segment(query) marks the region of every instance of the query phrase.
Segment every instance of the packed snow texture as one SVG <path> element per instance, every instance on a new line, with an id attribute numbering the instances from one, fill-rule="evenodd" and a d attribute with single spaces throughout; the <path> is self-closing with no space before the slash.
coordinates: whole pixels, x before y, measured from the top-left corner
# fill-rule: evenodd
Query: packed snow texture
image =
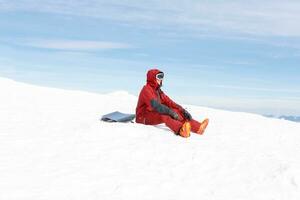
<path id="1" fill-rule="evenodd" d="M 116 110 L 127 113 L 134 113 L 137 97 L 124 92 L 117 92 L 109 94 L 96 94 L 79 91 L 73 91 L 35 86 L 0 78 L 0 200 L 64 200 L 68 199 L 77 200 L 87 199 L 92 200 L 132 199 L 161 200 L 171 199 L 232 200 L 277 199 L 296 200 L 300 199 L 300 123 L 268 118 L 254 114 L 224 111 L 202 107 L 185 105 L 195 119 L 202 120 L 207 116 L 211 122 L 203 136 L 193 134 L 187 139 L 175 135 L 163 125 L 149 126 L 132 123 L 106 123 L 98 120 L 103 115 Z"/>

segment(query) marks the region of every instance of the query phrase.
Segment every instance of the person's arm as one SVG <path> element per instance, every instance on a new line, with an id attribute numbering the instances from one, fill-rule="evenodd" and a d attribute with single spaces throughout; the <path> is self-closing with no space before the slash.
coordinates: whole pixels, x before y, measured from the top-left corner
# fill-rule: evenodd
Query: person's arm
<path id="1" fill-rule="evenodd" d="M 174 119 L 179 119 L 179 118 L 178 114 L 168 107 L 167 106 L 160 103 L 156 100 L 155 99 L 151 99 L 150 103 L 151 103 L 152 108 L 156 111 L 161 114 L 165 114 L 170 116 Z"/>
<path id="2" fill-rule="evenodd" d="M 165 92 L 160 91 L 162 102 L 168 106 L 172 108 L 178 109 L 183 115 L 185 119 L 191 120 L 192 118 L 191 114 L 181 106 L 180 105 L 176 103 L 165 94 L 163 93 Z"/>

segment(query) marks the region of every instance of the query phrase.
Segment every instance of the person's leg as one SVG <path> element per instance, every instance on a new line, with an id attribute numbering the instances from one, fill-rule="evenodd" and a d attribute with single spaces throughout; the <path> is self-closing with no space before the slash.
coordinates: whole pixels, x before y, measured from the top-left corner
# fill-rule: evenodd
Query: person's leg
<path id="1" fill-rule="evenodd" d="M 193 119 L 189 120 L 185 119 L 183 115 L 180 111 L 180 110 L 175 109 L 174 111 L 179 115 L 181 119 L 179 120 L 183 122 L 183 123 L 187 121 L 190 123 L 191 127 L 191 131 L 195 133 L 197 133 L 201 132 L 201 135 L 205 129 L 207 125 L 208 124 L 203 124 L 203 122 L 207 123 L 209 123 L 204 121 L 200 123 L 199 121 Z M 204 130 L 200 130 L 200 128 L 202 124 L 205 125 Z"/>
<path id="2" fill-rule="evenodd" d="M 201 123 L 193 119 L 189 121 L 191 125 L 191 131 L 195 133 L 197 133 L 200 127 Z"/>
<path id="3" fill-rule="evenodd" d="M 174 111 L 179 115 L 179 120 L 175 120 L 170 117 L 171 116 L 166 115 L 162 115 L 157 112 L 152 112 L 148 113 L 145 120 L 145 124 L 148 125 L 155 125 L 163 123 L 165 123 L 167 127 L 168 127 L 175 132 L 174 133 L 178 134 L 180 130 L 185 122 L 189 122 L 191 127 L 191 131 L 195 133 L 202 134 L 205 130 L 208 124 L 208 119 L 206 119 L 203 121 L 201 123 L 196 120 L 193 119 L 188 121 L 189 120 L 186 120 L 180 111 L 175 109 Z"/>
<path id="4" fill-rule="evenodd" d="M 183 122 L 173 119 L 169 116 L 165 115 L 162 116 L 163 121 L 166 125 L 168 127 L 172 130 L 173 130 L 174 133 L 178 134 L 183 124 Z"/>
<path id="5" fill-rule="evenodd" d="M 191 123 L 187 120 L 184 117 L 184 116 L 180 110 L 176 109 L 172 110 L 177 113 L 179 118 L 177 121 L 177 122 L 179 121 L 181 125 L 177 132 L 175 133 L 177 133 L 181 136 L 186 138 L 190 136 L 191 127 Z"/>
<path id="6" fill-rule="evenodd" d="M 149 125 L 157 125 L 163 123 L 164 123 L 162 118 L 161 114 L 160 114 L 156 112 L 151 112 L 147 113 L 145 117 L 144 124 Z"/>
<path id="7" fill-rule="evenodd" d="M 191 131 L 198 134 L 202 135 L 204 132 L 209 122 L 209 121 L 210 120 L 206 119 L 201 122 L 199 122 L 197 121 L 192 119 L 190 122 L 191 124 Z"/>
<path id="8" fill-rule="evenodd" d="M 155 125 L 163 123 L 165 123 L 167 127 L 169 127 L 174 133 L 178 133 L 183 124 L 183 122 L 176 120 L 172 119 L 170 116 L 166 115 L 162 115 L 156 112 L 148 112 L 145 119 L 145 124 L 148 125 Z"/>

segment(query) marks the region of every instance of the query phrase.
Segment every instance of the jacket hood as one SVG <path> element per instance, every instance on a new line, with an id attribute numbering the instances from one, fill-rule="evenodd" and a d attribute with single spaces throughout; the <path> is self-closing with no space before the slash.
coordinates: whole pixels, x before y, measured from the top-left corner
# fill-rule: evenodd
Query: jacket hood
<path id="1" fill-rule="evenodd" d="M 157 69 L 152 69 L 148 71 L 147 74 L 147 84 L 148 84 L 155 89 L 157 89 L 161 86 L 157 83 L 156 79 L 156 76 L 157 74 L 163 72 Z"/>

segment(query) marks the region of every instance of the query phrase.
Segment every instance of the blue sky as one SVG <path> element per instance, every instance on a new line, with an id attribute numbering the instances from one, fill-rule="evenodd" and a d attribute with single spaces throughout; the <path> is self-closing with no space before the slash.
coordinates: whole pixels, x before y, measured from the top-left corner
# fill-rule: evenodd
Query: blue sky
<path id="1" fill-rule="evenodd" d="M 132 0 L 122 1 L 68 0 L 0 0 L 0 76 L 30 83 L 54 87 L 97 92 L 109 92 L 123 89 L 137 96 L 145 81 L 146 71 L 151 68 L 159 68 L 166 73 L 163 90 L 177 102 L 240 111 L 279 115 L 283 114 L 300 115 L 300 1 L 281 1 L 276 0 L 268 1 L 199 1 L 194 0 L 178 1 L 156 0 L 142 1 Z"/>

